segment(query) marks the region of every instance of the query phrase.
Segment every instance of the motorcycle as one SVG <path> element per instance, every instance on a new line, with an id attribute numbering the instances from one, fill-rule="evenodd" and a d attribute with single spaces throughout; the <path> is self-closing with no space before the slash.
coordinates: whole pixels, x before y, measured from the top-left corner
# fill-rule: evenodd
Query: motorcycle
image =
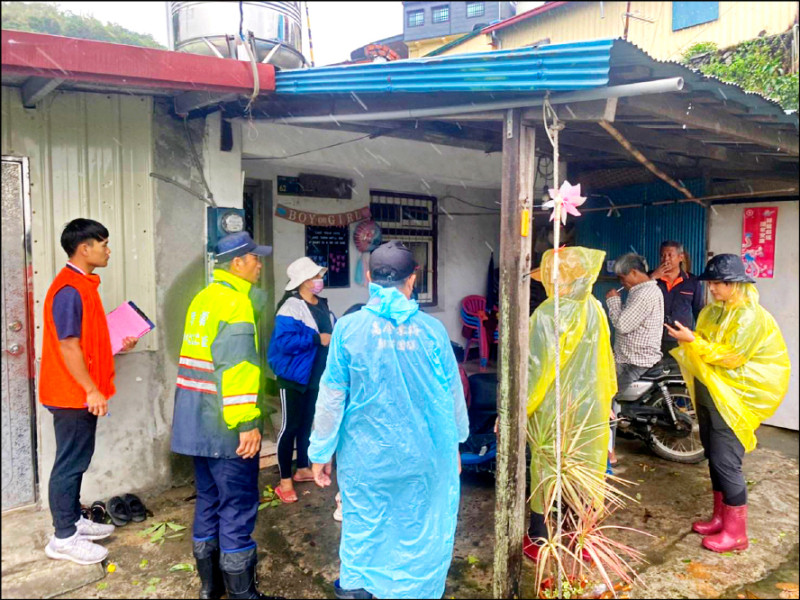
<path id="1" fill-rule="evenodd" d="M 654 454 L 664 459 L 680 463 L 693 464 L 703 460 L 704 453 L 699 434 L 699 428 L 692 401 L 677 363 L 669 356 L 647 371 L 622 394 L 617 399 L 621 406 L 617 419 L 617 434 L 625 438 L 642 440 Z M 470 436 L 459 448 L 462 471 L 495 473 L 497 449 L 494 425 L 497 415 L 497 376 L 493 373 L 477 373 L 465 378 L 468 382 L 468 413 L 470 425 Z"/>
<path id="2" fill-rule="evenodd" d="M 624 438 L 641 440 L 658 456 L 667 460 L 688 464 L 698 463 L 704 459 L 704 452 L 700 438 L 698 422 L 690 395 L 677 364 L 672 357 L 667 357 L 651 368 L 616 398 L 620 406 L 617 416 L 617 434 Z"/>

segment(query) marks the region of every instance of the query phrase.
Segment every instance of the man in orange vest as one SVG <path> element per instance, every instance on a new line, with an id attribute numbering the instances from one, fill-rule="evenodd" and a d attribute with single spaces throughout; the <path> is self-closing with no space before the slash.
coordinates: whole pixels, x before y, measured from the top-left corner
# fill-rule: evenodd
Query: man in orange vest
<path id="1" fill-rule="evenodd" d="M 108 400 L 114 393 L 114 362 L 105 312 L 98 291 L 100 279 L 93 271 L 108 264 L 110 253 L 108 245 L 109 231 L 101 224 L 93 220 L 78 218 L 66 225 L 61 236 L 61 244 L 70 260 L 53 281 L 46 296 L 43 316 L 44 326 L 39 392 L 39 401 L 53 413 L 56 442 L 56 456 L 49 483 L 49 501 L 55 532 L 44 551 L 50 558 L 67 560 L 84 565 L 99 563 L 107 557 L 108 550 L 92 541 L 109 537 L 115 526 L 94 523 L 80 515 L 80 487 L 83 474 L 88 468 L 94 451 L 97 418 L 108 413 Z M 123 350 L 131 350 L 136 344 L 137 338 L 129 337 L 124 340 Z"/>

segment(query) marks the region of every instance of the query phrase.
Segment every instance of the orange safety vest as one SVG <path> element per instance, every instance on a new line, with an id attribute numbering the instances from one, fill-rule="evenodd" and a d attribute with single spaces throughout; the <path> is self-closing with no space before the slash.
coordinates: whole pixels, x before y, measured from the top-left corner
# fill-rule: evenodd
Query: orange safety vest
<path id="1" fill-rule="evenodd" d="M 83 274 L 64 266 L 49 288 L 44 304 L 44 329 L 41 367 L 38 390 L 40 402 L 47 406 L 78 409 L 87 407 L 86 392 L 68 371 L 62 354 L 52 311 L 53 300 L 57 292 L 67 285 L 75 288 L 80 295 L 83 313 L 80 343 L 89 375 L 101 393 L 108 399 L 115 393 L 114 378 L 114 363 L 105 312 L 98 291 L 100 277 L 94 274 Z"/>

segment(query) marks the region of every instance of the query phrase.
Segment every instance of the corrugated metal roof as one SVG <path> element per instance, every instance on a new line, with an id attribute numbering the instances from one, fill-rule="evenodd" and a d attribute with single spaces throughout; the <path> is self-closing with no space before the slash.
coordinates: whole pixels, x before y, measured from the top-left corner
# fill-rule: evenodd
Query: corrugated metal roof
<path id="1" fill-rule="evenodd" d="M 710 76 L 675 61 L 664 61 L 653 58 L 633 43 L 619 39 L 614 42 L 611 54 L 612 68 L 619 68 L 631 65 L 645 66 L 652 69 L 651 78 L 656 79 L 679 76 L 684 78 L 686 91 L 712 91 L 725 106 L 729 102 L 742 104 L 748 108 L 748 115 L 770 115 L 780 122 L 798 124 L 797 112 L 790 114 L 785 111 L 777 101 L 768 98 L 757 92 L 747 91 L 735 84 L 726 82 L 715 76 Z"/>
<path id="2" fill-rule="evenodd" d="M 401 92 L 470 92 L 576 90 L 603 86 L 608 83 L 611 50 L 615 40 L 610 39 L 557 44 L 531 49 L 521 49 L 431 58 L 405 60 L 386 63 L 282 71 L 276 74 L 276 93 L 281 94 L 370 93 Z"/>

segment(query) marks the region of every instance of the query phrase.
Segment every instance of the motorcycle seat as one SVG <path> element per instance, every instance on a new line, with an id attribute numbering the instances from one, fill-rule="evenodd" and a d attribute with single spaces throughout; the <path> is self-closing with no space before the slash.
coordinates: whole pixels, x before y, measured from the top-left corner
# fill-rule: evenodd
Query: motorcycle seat
<path id="1" fill-rule="evenodd" d="M 639 380 L 656 380 L 666 376 L 680 374 L 679 368 L 676 362 L 672 358 L 661 361 L 652 367 L 641 376 Z"/>

